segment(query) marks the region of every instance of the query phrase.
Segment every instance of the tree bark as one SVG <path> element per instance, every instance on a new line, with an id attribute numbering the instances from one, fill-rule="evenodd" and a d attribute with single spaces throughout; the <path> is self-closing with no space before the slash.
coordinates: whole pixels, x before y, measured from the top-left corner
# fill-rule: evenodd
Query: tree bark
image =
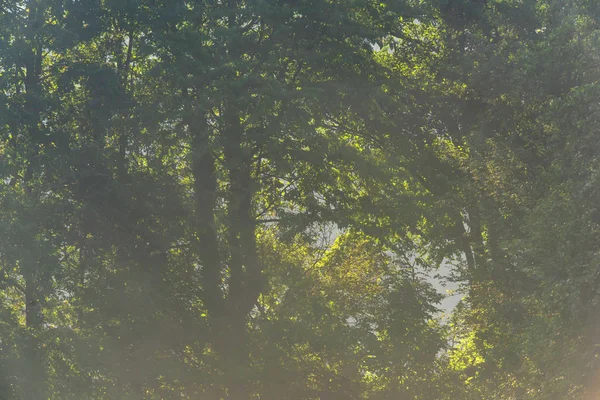
<path id="1" fill-rule="evenodd" d="M 31 145 L 32 146 L 28 155 L 30 158 L 23 179 L 23 185 L 31 204 L 35 204 L 33 185 L 36 158 L 40 150 L 40 145 L 46 141 L 40 130 L 41 118 L 41 93 L 40 80 L 43 57 L 43 45 L 38 33 L 44 23 L 44 12 L 36 1 L 32 0 L 27 3 L 28 8 L 27 29 L 24 35 L 30 47 L 28 52 L 22 61 L 25 71 L 24 83 L 25 87 L 25 115 L 27 119 L 25 124 Z M 37 275 L 39 268 L 39 260 L 33 257 L 24 256 L 22 260 L 22 272 L 25 283 L 25 320 L 27 332 L 24 348 L 24 357 L 27 362 L 26 381 L 23 390 L 24 398 L 34 400 L 47 399 L 46 380 L 46 373 L 44 363 L 44 357 L 39 340 L 39 335 L 42 328 L 41 307 Z M 36 247 L 36 240 L 34 236 L 37 232 L 33 233 L 29 243 L 32 247 Z"/>
<path id="2" fill-rule="evenodd" d="M 244 146 L 244 141 L 239 112 L 230 104 L 225 117 L 224 145 L 224 154 L 230 186 L 228 196 L 228 244 L 231 252 L 229 266 L 230 275 L 227 302 L 227 327 L 229 331 L 227 347 L 223 348 L 228 390 L 228 399 L 235 400 L 248 399 L 250 395 L 248 377 L 250 366 L 250 359 L 247 341 L 247 318 L 254 306 L 261 290 L 261 278 L 262 270 L 257 254 L 253 204 L 255 185 L 251 175 L 252 167 L 252 157 Z"/>
<path id="3" fill-rule="evenodd" d="M 24 353 L 27 366 L 26 376 L 27 382 L 24 388 L 24 394 L 26 399 L 41 400 L 46 398 L 46 381 L 44 361 L 44 356 L 41 349 L 38 336 L 40 332 L 42 323 L 41 315 L 39 294 L 37 292 L 37 283 L 35 282 L 33 264 L 24 272 L 25 284 L 25 297 L 27 337 L 25 342 Z"/>

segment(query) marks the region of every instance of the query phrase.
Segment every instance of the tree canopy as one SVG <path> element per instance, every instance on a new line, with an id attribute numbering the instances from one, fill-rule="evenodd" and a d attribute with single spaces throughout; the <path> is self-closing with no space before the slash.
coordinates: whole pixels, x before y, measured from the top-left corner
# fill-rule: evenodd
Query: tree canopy
<path id="1" fill-rule="evenodd" d="M 600 169 L 598 128 L 600 89 L 600 5 L 590 0 L 151 0 L 0 0 L 0 398 L 30 400 L 180 399 L 275 400 L 591 399 L 597 395 L 600 366 Z M 443 296 L 430 277 L 456 283 L 461 300 L 453 310 L 441 308 Z"/>

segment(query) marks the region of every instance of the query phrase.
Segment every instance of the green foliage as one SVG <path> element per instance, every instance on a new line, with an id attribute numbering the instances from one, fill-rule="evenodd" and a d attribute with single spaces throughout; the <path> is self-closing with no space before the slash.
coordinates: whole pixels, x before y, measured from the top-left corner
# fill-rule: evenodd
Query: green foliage
<path id="1" fill-rule="evenodd" d="M 247 0 L 107 1 L 20 0 L 0 2 L 0 397 L 20 399 L 491 399 L 573 399 L 592 396 L 598 363 L 598 193 L 598 6 L 591 1 L 495 1 Z M 440 317 L 441 296 L 425 279 L 443 264 L 465 297 L 447 320 Z"/>

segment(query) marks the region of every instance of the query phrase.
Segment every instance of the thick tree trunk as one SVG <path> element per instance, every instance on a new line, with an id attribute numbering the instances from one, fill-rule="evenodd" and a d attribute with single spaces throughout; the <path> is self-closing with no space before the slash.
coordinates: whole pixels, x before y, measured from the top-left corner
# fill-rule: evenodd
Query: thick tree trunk
<path id="1" fill-rule="evenodd" d="M 228 170 L 229 186 L 228 201 L 228 243 L 230 251 L 229 269 L 230 275 L 228 284 L 229 288 L 226 307 L 228 320 L 227 327 L 229 329 L 228 346 L 222 349 L 228 394 L 227 399 L 238 400 L 248 399 L 250 395 L 248 376 L 250 361 L 247 340 L 247 318 L 255 303 L 259 292 L 256 275 L 261 273 L 257 255 L 252 201 L 255 189 L 251 174 L 251 157 L 243 145 L 243 136 L 239 114 L 231 104 L 225 118 L 224 145 L 225 164 Z"/>
<path id="2" fill-rule="evenodd" d="M 193 160 L 192 171 L 194 180 L 195 208 L 195 215 L 197 230 L 199 258 L 201 268 L 202 294 L 204 305 L 211 316 L 223 314 L 224 302 L 222 287 L 222 271 L 223 265 L 221 256 L 215 216 L 217 182 L 215 172 L 215 161 L 209 141 L 209 136 L 205 120 L 191 122 Z"/>
<path id="3" fill-rule="evenodd" d="M 247 339 L 247 327 L 248 317 L 262 289 L 262 270 L 257 253 L 253 201 L 256 190 L 252 175 L 252 159 L 241 124 L 242 112 L 235 107 L 239 101 L 238 94 L 234 94 L 224 102 L 220 122 L 220 145 L 223 151 L 225 168 L 229 184 L 224 198 L 227 204 L 226 231 L 223 239 L 227 245 L 227 250 L 222 252 L 215 218 L 217 181 L 215 173 L 215 158 L 210 146 L 209 129 L 203 117 L 201 122 L 190 119 L 186 123 L 192 132 L 194 190 L 195 188 L 197 231 L 202 277 L 203 302 L 208 312 L 212 343 L 221 361 L 226 397 L 230 400 L 246 400 L 250 398 L 249 372 L 250 368 L 250 357 Z M 232 36 L 231 42 L 222 47 L 224 58 L 239 59 L 240 53 L 236 36 Z M 232 30 L 237 29 L 237 11 L 239 4 L 237 0 L 228 0 L 228 27 Z M 228 271 L 227 283 L 222 280 Z M 233 74 L 231 80 L 239 79 Z M 185 88 L 184 97 L 188 96 Z"/>

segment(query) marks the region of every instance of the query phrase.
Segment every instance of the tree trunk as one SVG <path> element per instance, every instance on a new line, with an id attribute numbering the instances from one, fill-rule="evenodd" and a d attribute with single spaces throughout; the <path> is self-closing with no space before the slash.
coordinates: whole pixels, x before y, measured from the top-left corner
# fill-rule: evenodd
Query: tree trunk
<path id="1" fill-rule="evenodd" d="M 24 387 L 24 398 L 34 400 L 38 400 L 46 399 L 46 382 L 44 362 L 44 356 L 40 347 L 39 338 L 42 322 L 40 311 L 41 306 L 33 271 L 30 265 L 30 269 L 24 272 L 25 284 L 25 293 L 26 319 L 27 335 L 24 348 L 24 354 L 27 366 L 25 373 L 26 383 Z"/>
<path id="2" fill-rule="evenodd" d="M 25 111 L 27 119 L 26 127 L 32 147 L 28 155 L 30 158 L 23 178 L 25 191 L 30 198 L 30 204 L 36 204 L 35 197 L 38 194 L 33 191 L 34 179 L 34 164 L 39 153 L 41 144 L 47 140 L 40 130 L 41 118 L 41 90 L 40 79 L 43 61 L 43 45 L 38 33 L 44 24 L 44 12 L 36 1 L 31 0 L 28 4 L 28 15 L 27 28 L 25 36 L 30 48 L 22 61 L 25 72 L 24 82 L 25 86 Z M 41 301 L 36 274 L 39 269 L 39 261 L 35 259 L 24 259 L 22 267 L 22 272 L 25 283 L 25 316 L 27 332 L 24 347 L 24 358 L 27 364 L 23 394 L 25 399 L 38 400 L 46 399 L 46 373 L 44 363 L 44 355 L 40 346 L 39 337 L 42 328 L 41 307 Z M 32 247 L 36 247 L 36 240 L 34 236 L 37 232 L 32 232 L 30 243 Z"/>

